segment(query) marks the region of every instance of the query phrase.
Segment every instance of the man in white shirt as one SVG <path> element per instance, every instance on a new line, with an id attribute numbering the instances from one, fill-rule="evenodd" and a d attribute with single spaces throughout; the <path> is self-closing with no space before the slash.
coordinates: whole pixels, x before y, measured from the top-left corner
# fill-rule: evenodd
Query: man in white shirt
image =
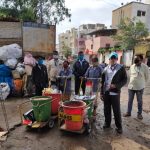
<path id="1" fill-rule="evenodd" d="M 47 66 L 48 68 L 47 67 L 49 80 L 51 84 L 52 87 L 52 85 L 57 86 L 57 77 L 61 69 L 62 69 L 63 61 L 59 59 L 58 51 L 53 51 L 53 59 L 51 60 L 50 61 Z"/>
<path id="2" fill-rule="evenodd" d="M 138 109 L 137 118 L 139 119 L 143 119 L 142 112 L 143 99 L 142 98 L 146 82 L 147 82 L 149 78 L 149 74 L 150 74 L 148 66 L 141 62 L 143 62 L 143 55 L 139 54 L 137 55 L 135 55 L 134 63 L 130 68 L 130 79 L 128 87 L 128 106 L 127 113 L 123 115 L 125 116 L 123 117 L 127 117 L 131 116 L 132 107 L 133 103 L 134 96 L 136 93 L 138 105 Z"/>

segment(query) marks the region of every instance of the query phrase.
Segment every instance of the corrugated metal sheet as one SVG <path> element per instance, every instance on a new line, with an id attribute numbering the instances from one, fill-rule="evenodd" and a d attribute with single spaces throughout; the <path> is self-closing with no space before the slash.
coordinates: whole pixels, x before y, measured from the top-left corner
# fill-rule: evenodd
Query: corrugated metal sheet
<path id="1" fill-rule="evenodd" d="M 40 28 L 44 28 L 48 29 L 54 26 L 46 24 L 35 23 L 29 22 L 24 22 L 23 25 L 25 27 L 29 27 Z"/>
<path id="2" fill-rule="evenodd" d="M 23 48 L 25 52 L 30 52 L 28 51 L 35 53 L 35 52 L 39 53 L 39 52 L 47 54 L 45 53 L 49 53 L 48 54 L 52 53 L 53 50 L 55 50 L 55 37 L 56 35 L 55 26 L 50 26 L 50 28 L 32 27 L 34 26 L 28 27 L 29 26 L 24 26 L 23 29 Z"/>
<path id="3" fill-rule="evenodd" d="M 0 46 L 6 45 L 14 43 L 20 44 L 18 45 L 22 46 L 22 23 L 20 22 L 8 22 L 0 21 Z"/>
<path id="4" fill-rule="evenodd" d="M 27 22 L 23 23 L 19 22 L 8 22 L 0 21 L 0 46 L 16 43 L 23 47 L 24 52 L 30 52 L 34 54 L 38 54 L 45 55 L 52 53 L 53 50 L 55 50 L 55 45 L 56 31 L 56 27 L 53 25 L 42 24 Z"/>

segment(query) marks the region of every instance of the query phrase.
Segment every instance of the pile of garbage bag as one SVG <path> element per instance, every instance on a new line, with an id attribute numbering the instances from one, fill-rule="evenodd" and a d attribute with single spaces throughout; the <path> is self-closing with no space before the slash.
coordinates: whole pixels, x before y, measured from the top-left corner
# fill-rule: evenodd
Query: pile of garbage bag
<path id="1" fill-rule="evenodd" d="M 30 53 L 26 53 L 24 59 L 22 56 L 22 48 L 17 44 L 9 44 L 11 45 L 7 45 L 0 47 L 0 60 L 2 60 L 2 62 L 0 64 L 0 85 L 1 83 L 5 83 L 8 85 L 9 89 L 6 93 L 11 92 L 11 94 L 15 96 L 21 94 L 25 93 L 26 89 L 25 88 L 29 86 L 24 83 L 28 83 L 29 82 L 28 80 L 31 75 L 32 71 L 32 67 L 36 65 L 36 61 L 34 57 Z M 55 92 L 57 91 L 52 91 Z"/>
<path id="2" fill-rule="evenodd" d="M 11 45 L 7 45 L 0 47 L 0 61 L 1 59 L 4 63 L 0 64 L 0 84 L 4 83 L 7 84 L 8 84 L 9 88 L 10 89 L 6 92 L 7 94 L 9 90 L 9 92 L 9 93 L 13 91 L 15 87 L 14 86 L 14 81 L 19 79 L 20 80 L 25 73 L 25 67 L 22 60 L 22 62 L 20 62 L 20 60 L 22 56 L 22 48 L 17 44 L 9 44 Z"/>
<path id="3" fill-rule="evenodd" d="M 4 61 L 5 62 L 9 59 L 15 59 L 13 58 L 17 59 L 21 57 L 22 57 L 22 48 L 17 44 L 10 44 L 12 45 L 8 45 L 0 47 L 0 59 Z"/>
<path id="4" fill-rule="evenodd" d="M 3 60 L 6 66 L 11 67 L 9 68 L 14 69 L 16 67 L 17 63 L 17 59 L 21 58 L 22 56 L 22 48 L 17 44 L 9 44 L 11 45 L 7 45 L 0 47 L 0 60 Z"/>

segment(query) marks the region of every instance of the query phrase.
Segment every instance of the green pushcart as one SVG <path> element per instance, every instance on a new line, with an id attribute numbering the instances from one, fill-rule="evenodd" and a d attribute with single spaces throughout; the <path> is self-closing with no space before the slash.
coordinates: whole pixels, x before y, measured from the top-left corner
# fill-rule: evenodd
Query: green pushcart
<path id="1" fill-rule="evenodd" d="M 38 96 L 30 98 L 30 100 L 23 103 L 19 105 L 19 110 L 22 124 L 28 127 L 29 128 L 42 128 L 48 126 L 46 127 L 53 128 L 55 123 L 55 121 L 54 120 L 58 117 L 56 116 L 52 116 L 51 111 L 51 105 L 52 99 L 51 97 L 43 96 Z M 24 108 L 27 103 L 31 103 L 32 105 L 32 109 L 31 109 L 27 112 L 26 113 L 22 113 L 23 108 Z"/>

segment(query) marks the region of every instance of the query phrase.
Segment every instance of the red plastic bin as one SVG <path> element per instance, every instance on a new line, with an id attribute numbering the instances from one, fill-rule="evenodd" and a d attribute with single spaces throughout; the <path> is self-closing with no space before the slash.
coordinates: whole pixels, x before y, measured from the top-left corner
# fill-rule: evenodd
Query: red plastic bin
<path id="1" fill-rule="evenodd" d="M 65 120 L 66 129 L 73 131 L 77 131 L 81 130 L 83 126 L 84 112 L 86 107 L 86 103 L 82 101 L 67 101 L 69 102 L 64 102 L 62 106 L 63 106 L 64 113 L 67 115 L 80 115 L 81 117 L 81 121 L 78 121 L 74 122 L 76 121 Z"/>
<path id="2" fill-rule="evenodd" d="M 59 103 L 61 100 L 61 96 L 63 96 L 59 93 L 55 94 L 48 94 L 44 93 L 43 96 L 51 96 L 52 98 L 52 102 L 51 107 L 52 105 L 51 111 L 52 109 L 52 114 L 58 114 Z"/>

